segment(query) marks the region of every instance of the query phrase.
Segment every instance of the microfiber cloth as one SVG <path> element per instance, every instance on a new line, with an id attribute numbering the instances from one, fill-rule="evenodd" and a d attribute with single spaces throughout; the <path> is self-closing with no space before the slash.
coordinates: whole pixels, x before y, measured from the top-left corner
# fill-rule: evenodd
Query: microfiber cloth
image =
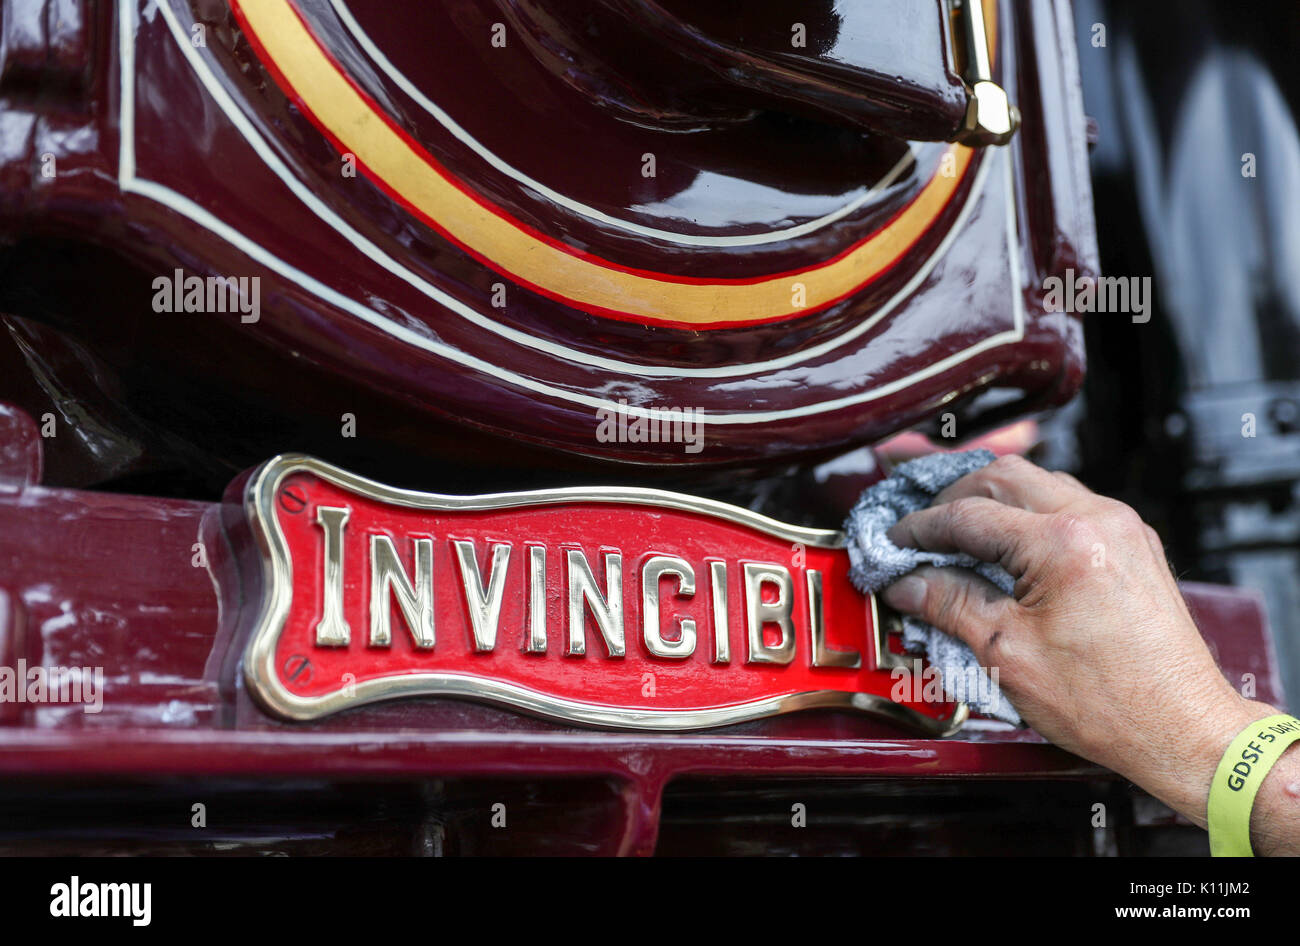
<path id="1" fill-rule="evenodd" d="M 969 567 L 1010 595 L 1014 586 L 1013 577 L 997 564 L 986 563 L 961 553 L 937 553 L 897 547 L 886 533 L 904 515 L 928 507 L 936 495 L 954 481 L 989 464 L 995 457 L 989 450 L 980 449 L 961 453 L 933 454 L 901 464 L 884 480 L 866 489 L 849 515 L 844 527 L 851 564 L 850 579 L 861 592 L 874 594 L 921 565 Z M 904 647 L 911 653 L 924 653 L 932 667 L 937 669 L 946 697 L 967 703 L 974 711 L 1020 726 L 1021 716 L 992 682 L 968 645 L 917 619 L 903 615 Z"/>

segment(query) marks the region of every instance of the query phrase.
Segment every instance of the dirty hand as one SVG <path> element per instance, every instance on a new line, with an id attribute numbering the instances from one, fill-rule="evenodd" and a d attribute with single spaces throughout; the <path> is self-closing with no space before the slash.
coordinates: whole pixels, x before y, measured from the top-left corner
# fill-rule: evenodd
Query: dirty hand
<path id="1" fill-rule="evenodd" d="M 904 517 L 889 533 L 895 544 L 939 552 L 960 551 L 1004 567 L 1016 581 L 1012 597 L 966 568 L 921 568 L 890 586 L 882 595 L 886 603 L 967 642 L 985 668 L 996 669 L 998 683 L 1026 721 L 1050 741 L 1125 776 L 1204 827 L 1210 782 L 1223 752 L 1242 727 L 1279 710 L 1241 697 L 1223 677 L 1195 626 L 1169 569 L 1159 537 L 1126 505 L 1093 493 L 1067 474 L 1048 472 L 1019 457 L 1009 456 L 961 479 L 940 493 L 931 507 Z M 1257 853 L 1300 852 L 1300 751 L 1294 747 L 1283 756 L 1262 785 L 1251 820 Z"/>

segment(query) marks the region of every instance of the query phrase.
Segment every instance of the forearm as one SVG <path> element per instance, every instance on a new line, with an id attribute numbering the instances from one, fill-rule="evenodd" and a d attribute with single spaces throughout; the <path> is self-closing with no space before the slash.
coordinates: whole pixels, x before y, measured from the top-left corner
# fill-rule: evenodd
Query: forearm
<path id="1" fill-rule="evenodd" d="M 1172 765 L 1169 759 L 1154 754 L 1150 763 L 1139 763 L 1123 774 L 1201 827 L 1206 827 L 1208 795 L 1213 777 L 1224 752 L 1235 737 L 1250 724 L 1280 712 L 1268 704 L 1246 700 L 1229 693 L 1212 706 L 1202 707 L 1174 751 L 1181 761 Z M 1300 742 L 1284 753 L 1262 782 L 1252 810 L 1251 827 L 1252 846 L 1257 855 L 1300 855 Z"/>

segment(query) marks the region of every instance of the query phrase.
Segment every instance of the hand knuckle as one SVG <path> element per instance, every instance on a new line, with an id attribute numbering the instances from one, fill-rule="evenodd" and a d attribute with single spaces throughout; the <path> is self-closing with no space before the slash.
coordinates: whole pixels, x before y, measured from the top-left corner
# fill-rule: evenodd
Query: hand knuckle
<path id="1" fill-rule="evenodd" d="M 1010 465 L 1003 462 L 1008 457 L 1002 457 L 992 463 L 977 474 L 986 495 L 993 500 L 1000 502 L 1007 502 L 1013 483 L 1017 478 L 1016 468 L 1014 464 Z"/>
<path id="2" fill-rule="evenodd" d="M 990 469 L 1007 472 L 1013 472 L 1017 470 L 1022 470 L 1033 465 L 1023 457 L 1017 454 L 1006 454 L 995 459 L 988 467 Z"/>
<path id="3" fill-rule="evenodd" d="M 1053 471 L 1052 476 L 1062 484 L 1072 487 L 1081 487 L 1082 485 L 1077 478 L 1067 472 L 1061 471 Z"/>
<path id="4" fill-rule="evenodd" d="M 1130 536 L 1143 535 L 1147 525 L 1133 508 L 1119 501 L 1108 501 L 1105 508 L 1105 520 L 1108 527 L 1121 536 Z"/>
<path id="5" fill-rule="evenodd" d="M 987 482 L 997 484 L 1003 484 L 1022 480 L 1036 469 L 1034 465 L 1019 455 L 1009 454 L 996 459 L 985 468 Z"/>
<path id="6" fill-rule="evenodd" d="M 1101 532 L 1097 526 L 1089 517 L 1074 512 L 1065 512 L 1054 516 L 1050 527 L 1060 549 L 1068 556 L 1090 556 L 1096 544 L 1103 541 Z"/>
<path id="7" fill-rule="evenodd" d="M 953 501 L 947 507 L 949 523 L 954 533 L 959 533 L 967 531 L 978 523 L 981 516 L 981 511 L 984 506 L 984 501 L 975 497 L 968 497 Z"/>

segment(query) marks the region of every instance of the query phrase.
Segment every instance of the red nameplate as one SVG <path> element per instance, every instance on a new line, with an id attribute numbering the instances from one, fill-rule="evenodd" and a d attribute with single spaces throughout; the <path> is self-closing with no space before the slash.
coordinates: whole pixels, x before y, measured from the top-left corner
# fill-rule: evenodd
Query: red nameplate
<path id="1" fill-rule="evenodd" d="M 728 724 L 811 707 L 841 707 L 876 713 L 937 733 L 952 732 L 967 716 L 964 704 L 891 700 L 900 689 L 872 597 L 860 594 L 848 581 L 849 562 L 839 533 L 795 527 L 722 503 L 659 490 L 601 487 L 459 497 L 392 489 L 303 456 L 280 456 L 261 466 L 248 481 L 243 504 L 264 557 L 265 600 L 244 661 L 247 684 L 267 710 L 290 719 L 312 719 L 353 706 L 400 697 L 441 695 L 483 700 L 578 724 L 654 730 L 680 730 Z"/>

